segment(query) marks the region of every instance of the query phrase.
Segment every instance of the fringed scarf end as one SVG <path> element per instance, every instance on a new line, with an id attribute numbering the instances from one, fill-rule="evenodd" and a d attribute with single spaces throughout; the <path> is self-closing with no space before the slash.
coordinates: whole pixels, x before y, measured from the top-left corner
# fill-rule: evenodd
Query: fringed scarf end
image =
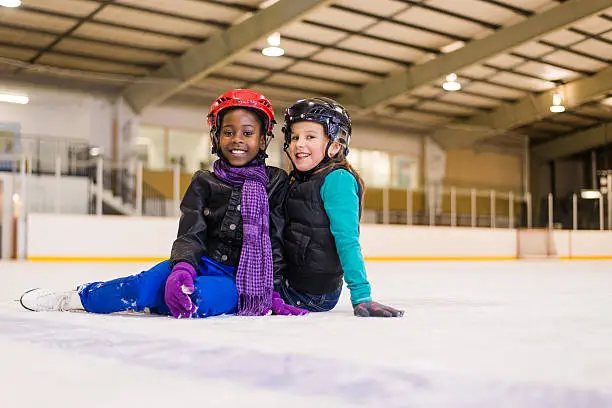
<path id="1" fill-rule="evenodd" d="M 239 309 L 237 314 L 240 316 L 265 316 L 270 312 L 271 308 L 271 296 L 259 295 L 250 295 L 242 294 L 239 298 Z"/>

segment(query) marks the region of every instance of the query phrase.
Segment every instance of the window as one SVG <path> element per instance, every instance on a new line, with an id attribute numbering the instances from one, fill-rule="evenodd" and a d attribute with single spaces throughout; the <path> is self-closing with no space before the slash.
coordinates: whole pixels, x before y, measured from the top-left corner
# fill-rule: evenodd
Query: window
<path id="1" fill-rule="evenodd" d="M 273 166 L 281 168 L 283 167 L 283 156 L 286 154 L 283 150 L 283 141 L 275 138 L 273 138 L 270 143 L 266 151 L 268 156 L 266 160 L 267 165 Z"/>
<path id="2" fill-rule="evenodd" d="M 210 152 L 210 142 L 208 134 L 204 132 L 198 132 L 155 126 L 140 125 L 139 135 L 136 139 L 136 154 L 146 168 L 154 170 L 165 170 L 175 164 L 179 164 L 183 172 L 192 173 L 201 168 L 210 168 L 213 158 Z"/>
<path id="3" fill-rule="evenodd" d="M 399 188 L 405 188 L 416 189 L 418 186 L 418 161 L 416 157 L 399 155 L 397 156 L 393 156 L 393 176 L 391 186 Z"/>
<path id="4" fill-rule="evenodd" d="M 164 148 L 165 144 L 166 131 L 164 127 L 144 126 L 140 126 L 139 130 L 139 134 L 135 141 L 136 152 L 139 160 L 142 161 L 145 168 L 156 170 L 161 170 L 166 169 L 166 153 Z"/>
<path id="5" fill-rule="evenodd" d="M 348 159 L 351 164 L 359 173 L 367 186 L 376 187 L 418 188 L 418 158 L 413 156 L 393 155 L 388 152 L 372 150 L 351 149 L 349 154 Z"/>
<path id="6" fill-rule="evenodd" d="M 367 186 L 374 187 L 380 187 L 389 186 L 391 178 L 390 167 L 390 157 L 388 153 L 380 151 L 351 149 L 348 159 L 352 166 L 357 170 Z"/>
<path id="7" fill-rule="evenodd" d="M 168 155 L 170 165 L 179 164 L 183 172 L 193 173 L 201 168 L 208 169 L 212 163 L 210 140 L 208 135 L 200 132 L 193 132 L 173 129 L 169 129 L 168 134 Z"/>

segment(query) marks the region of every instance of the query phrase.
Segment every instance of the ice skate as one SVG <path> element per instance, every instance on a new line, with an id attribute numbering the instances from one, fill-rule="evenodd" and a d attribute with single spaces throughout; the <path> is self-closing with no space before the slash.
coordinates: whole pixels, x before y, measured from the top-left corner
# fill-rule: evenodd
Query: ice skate
<path id="1" fill-rule="evenodd" d="M 20 303 L 25 309 L 38 312 L 41 311 L 82 311 L 84 309 L 79 296 L 76 290 L 58 291 L 36 288 L 28 291 L 23 294 L 20 299 Z"/>

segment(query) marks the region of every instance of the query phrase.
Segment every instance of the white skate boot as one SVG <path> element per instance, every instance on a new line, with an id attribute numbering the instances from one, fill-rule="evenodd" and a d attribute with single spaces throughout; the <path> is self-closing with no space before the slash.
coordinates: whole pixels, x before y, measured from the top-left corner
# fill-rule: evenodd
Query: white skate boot
<path id="1" fill-rule="evenodd" d="M 21 305 L 27 310 L 39 312 L 40 311 L 71 311 L 84 310 L 84 309 L 79 296 L 76 290 L 62 291 L 56 291 L 38 288 L 36 289 L 32 289 L 26 292 L 21 296 L 20 301 Z"/>

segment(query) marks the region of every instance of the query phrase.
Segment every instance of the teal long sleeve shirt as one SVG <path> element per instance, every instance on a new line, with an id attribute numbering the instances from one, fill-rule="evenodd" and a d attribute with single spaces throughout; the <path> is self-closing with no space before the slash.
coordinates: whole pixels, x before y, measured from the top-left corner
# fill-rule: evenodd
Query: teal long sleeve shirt
<path id="1" fill-rule="evenodd" d="M 338 169 L 327 175 L 320 191 L 326 213 L 330 221 L 330 229 L 335 240 L 337 252 L 344 272 L 344 279 L 350 291 L 351 301 L 353 305 L 363 302 L 371 301 L 371 289 L 367 277 L 359 239 L 359 213 L 360 207 L 358 193 L 358 184 L 354 176 L 346 170 Z"/>

